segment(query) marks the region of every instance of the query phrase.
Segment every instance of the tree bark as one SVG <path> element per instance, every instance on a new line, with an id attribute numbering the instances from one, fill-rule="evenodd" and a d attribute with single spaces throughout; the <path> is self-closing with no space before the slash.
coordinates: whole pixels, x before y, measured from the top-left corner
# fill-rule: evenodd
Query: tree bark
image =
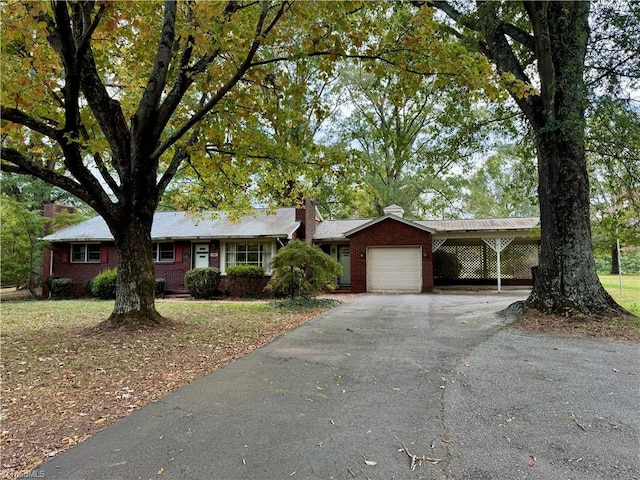
<path id="1" fill-rule="evenodd" d="M 602 286 L 597 275 L 592 247 L 589 214 L 589 202 L 586 163 L 579 144 L 573 137 L 558 138 L 551 132 L 538 132 L 539 189 L 541 230 L 540 262 L 536 282 L 527 303 L 542 312 L 566 315 L 624 313 Z"/>
<path id="2" fill-rule="evenodd" d="M 618 253 L 617 244 L 614 243 L 611 247 L 611 267 L 610 274 L 615 275 L 613 274 L 617 275 L 620 273 L 619 270 L 619 264 Z"/>
<path id="3" fill-rule="evenodd" d="M 525 7 L 533 23 L 540 80 L 540 101 L 534 104 L 528 116 L 536 135 L 539 182 L 538 190 L 540 207 L 541 237 L 540 263 L 536 282 L 527 303 L 542 312 L 566 315 L 589 315 L 626 313 L 602 287 L 596 272 L 591 239 L 589 186 L 585 152 L 585 113 L 587 93 L 583 78 L 586 49 L 589 32 L 588 20 L 589 10 L 588 2 L 525 2 Z"/>
<path id="4" fill-rule="evenodd" d="M 155 307 L 155 271 L 152 250 L 151 228 L 153 220 L 153 211 L 145 213 L 140 211 L 128 215 L 114 225 L 118 231 L 118 235 L 114 235 L 116 245 L 119 255 L 118 272 L 116 286 L 116 296 L 114 309 L 111 315 L 103 324 L 110 328 L 135 328 L 147 326 L 153 326 L 165 324 L 169 321 L 159 314 Z"/>

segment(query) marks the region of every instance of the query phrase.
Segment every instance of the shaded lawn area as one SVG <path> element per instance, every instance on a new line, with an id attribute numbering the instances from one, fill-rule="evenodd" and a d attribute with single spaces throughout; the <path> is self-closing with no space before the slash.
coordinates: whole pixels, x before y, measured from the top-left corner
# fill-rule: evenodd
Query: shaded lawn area
<path id="1" fill-rule="evenodd" d="M 4 302 L 0 306 L 2 318 L 0 371 L 2 382 L 1 438 L 2 458 L 1 478 L 13 478 L 32 469 L 44 460 L 72 446 L 140 407 L 247 353 L 313 317 L 329 307 L 303 308 L 278 308 L 264 301 L 242 302 L 157 301 L 158 312 L 176 321 L 173 326 L 141 331 L 115 331 L 89 335 L 87 330 L 111 314 L 114 302 L 89 300 Z"/>

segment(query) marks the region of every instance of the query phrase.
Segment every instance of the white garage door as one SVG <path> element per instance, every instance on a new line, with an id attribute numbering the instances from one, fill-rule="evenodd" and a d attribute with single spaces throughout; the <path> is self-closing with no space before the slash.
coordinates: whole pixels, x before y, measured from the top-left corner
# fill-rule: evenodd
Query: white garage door
<path id="1" fill-rule="evenodd" d="M 384 292 L 393 293 L 416 293 L 421 292 L 422 282 L 422 260 L 420 247 L 369 247 L 367 253 L 367 291 L 380 293 Z"/>

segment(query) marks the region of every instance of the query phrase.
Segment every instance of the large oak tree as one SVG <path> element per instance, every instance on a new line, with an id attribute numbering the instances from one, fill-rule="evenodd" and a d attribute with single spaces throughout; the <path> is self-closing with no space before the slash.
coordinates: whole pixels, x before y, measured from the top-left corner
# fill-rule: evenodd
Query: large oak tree
<path id="1" fill-rule="evenodd" d="M 448 1 L 428 2 L 455 22 L 452 26 L 459 37 L 491 60 L 509 92 L 534 131 L 538 163 L 538 190 L 541 224 L 541 244 L 539 274 L 527 303 L 542 312 L 565 314 L 616 314 L 624 312 L 603 288 L 596 273 L 591 241 L 589 184 L 585 151 L 585 112 L 588 102 L 588 94 L 585 82 L 585 62 L 590 31 L 589 20 L 590 2 L 574 1 L 541 1 L 507 2 L 480 1 L 470 10 L 464 10 Z"/>
<path id="2" fill-rule="evenodd" d="M 164 320 L 156 311 L 154 300 L 154 272 L 150 234 L 154 214 L 161 196 L 182 164 L 199 148 L 212 127 L 202 121 L 213 114 L 232 90 L 240 102 L 251 86 L 261 82 L 260 66 L 268 63 L 268 57 L 259 55 L 266 43 L 286 47 L 286 32 L 274 32 L 291 7 L 291 2 L 134 2 L 54 1 L 49 4 L 41 2 L 15 2 L 3 6 L 2 39 L 2 170 L 35 176 L 82 199 L 104 218 L 114 237 L 119 259 L 115 308 L 109 320 L 111 325 L 155 324 Z"/>

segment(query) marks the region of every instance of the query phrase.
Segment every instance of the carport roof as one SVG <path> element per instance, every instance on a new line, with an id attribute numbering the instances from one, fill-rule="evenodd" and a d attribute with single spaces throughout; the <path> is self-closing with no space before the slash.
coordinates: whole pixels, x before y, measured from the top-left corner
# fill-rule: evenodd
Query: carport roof
<path id="1" fill-rule="evenodd" d="M 471 232 L 475 231 L 482 232 L 490 231 L 521 230 L 530 230 L 536 227 L 539 223 L 539 217 L 524 217 L 522 218 L 505 218 L 483 219 L 442 220 L 428 220 L 415 222 L 435 229 L 437 233 L 456 232 L 466 231 Z"/>
<path id="2" fill-rule="evenodd" d="M 240 218 L 236 221 L 221 213 L 214 217 L 210 214 L 205 213 L 201 218 L 182 212 L 157 212 L 154 217 L 151 235 L 153 240 L 182 240 L 228 238 L 292 238 L 294 233 L 300 227 L 300 222 L 296 220 L 295 207 L 278 209 L 274 214 L 264 210 L 256 210 L 254 215 L 248 215 Z M 80 224 L 63 229 L 47 236 L 43 240 L 53 242 L 82 242 L 113 241 L 113 237 L 104 220 L 98 216 Z"/>

